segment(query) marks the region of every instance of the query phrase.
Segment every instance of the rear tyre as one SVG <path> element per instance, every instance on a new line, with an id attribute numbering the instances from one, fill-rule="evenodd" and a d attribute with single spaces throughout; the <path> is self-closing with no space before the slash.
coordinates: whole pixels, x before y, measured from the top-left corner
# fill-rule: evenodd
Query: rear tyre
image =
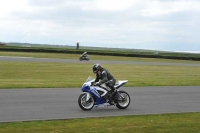
<path id="1" fill-rule="evenodd" d="M 83 94 L 82 94 L 79 96 L 78 103 L 81 109 L 85 111 L 88 111 L 92 109 L 94 105 L 95 101 L 94 103 L 94 98 L 91 96 L 89 100 L 87 102 L 86 99 L 87 94 L 85 93 Z"/>
<path id="2" fill-rule="evenodd" d="M 119 98 L 116 105 L 119 109 L 126 109 L 129 105 L 131 100 L 129 94 L 127 92 L 123 91 L 119 91 L 120 95 L 124 97 L 123 100 L 119 95 Z"/>

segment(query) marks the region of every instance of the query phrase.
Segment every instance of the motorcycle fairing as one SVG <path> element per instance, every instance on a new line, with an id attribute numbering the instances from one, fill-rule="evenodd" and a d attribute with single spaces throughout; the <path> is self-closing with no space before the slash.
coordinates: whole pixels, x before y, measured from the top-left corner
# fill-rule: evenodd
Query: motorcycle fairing
<path id="1" fill-rule="evenodd" d="M 106 102 L 101 95 L 100 95 L 95 87 L 91 87 L 86 85 L 87 86 L 83 86 L 81 90 L 84 92 L 88 92 L 89 93 L 94 97 L 96 101 L 95 105 L 97 105 L 102 104 Z"/>
<path id="2" fill-rule="evenodd" d="M 128 80 L 120 80 L 113 86 L 117 89 L 119 88 L 128 82 Z"/>

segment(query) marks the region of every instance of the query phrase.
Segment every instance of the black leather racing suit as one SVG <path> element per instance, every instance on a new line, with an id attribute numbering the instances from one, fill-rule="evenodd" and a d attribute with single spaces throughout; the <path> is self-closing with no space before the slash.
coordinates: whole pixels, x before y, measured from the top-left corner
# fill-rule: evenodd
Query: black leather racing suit
<path id="1" fill-rule="evenodd" d="M 114 84 L 115 86 L 116 81 L 112 75 L 111 75 L 109 71 L 104 68 L 102 68 L 101 71 L 100 76 L 97 72 L 95 82 L 98 82 L 100 78 L 102 80 L 99 82 L 99 86 L 100 85 L 104 83 L 113 91 L 115 90 Z"/>

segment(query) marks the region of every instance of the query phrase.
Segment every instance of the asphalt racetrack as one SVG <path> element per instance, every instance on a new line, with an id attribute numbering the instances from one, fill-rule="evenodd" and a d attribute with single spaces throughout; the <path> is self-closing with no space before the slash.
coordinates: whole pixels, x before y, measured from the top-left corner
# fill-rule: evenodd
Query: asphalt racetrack
<path id="1" fill-rule="evenodd" d="M 52 88 L 30 89 L 0 89 L 0 122 L 24 121 L 39 120 L 67 119 L 74 118 L 98 117 L 111 116 L 131 115 L 152 114 L 169 113 L 192 112 L 200 112 L 200 86 L 169 87 L 123 87 L 119 90 L 124 90 L 128 92 L 131 97 L 131 101 L 130 105 L 127 109 L 123 110 L 119 109 L 115 106 L 94 108 L 90 111 L 84 111 L 78 107 L 78 98 L 81 93 L 80 88 L 58 88 L 50 89 Z M 80 61 L 71 59 L 57 59 L 35 58 L 8 57 L 0 56 L 0 61 L 16 61 L 39 62 L 65 62 L 80 63 Z M 91 60 L 90 62 L 82 61 L 82 63 L 89 63 L 93 64 L 97 62 L 103 64 L 114 63 L 133 64 L 160 65 L 167 65 L 190 66 L 200 66 L 200 64 L 169 63 L 136 62 L 120 61 L 101 61 Z"/>

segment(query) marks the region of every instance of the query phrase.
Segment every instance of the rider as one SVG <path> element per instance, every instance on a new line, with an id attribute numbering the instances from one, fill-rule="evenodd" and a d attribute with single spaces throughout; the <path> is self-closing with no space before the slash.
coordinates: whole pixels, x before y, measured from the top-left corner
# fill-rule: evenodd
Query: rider
<path id="1" fill-rule="evenodd" d="M 95 85 L 99 86 L 103 84 L 104 83 L 111 89 L 112 95 L 113 97 L 114 95 L 117 99 L 117 95 L 115 95 L 116 93 L 117 92 L 115 87 L 114 86 L 116 82 L 116 80 L 111 74 L 109 71 L 102 67 L 101 66 L 100 64 L 95 64 L 93 67 L 93 72 L 96 74 Z M 99 79 L 101 79 L 100 83 L 99 81 L 98 83 Z M 111 98 L 110 101 L 111 103 Z"/>

